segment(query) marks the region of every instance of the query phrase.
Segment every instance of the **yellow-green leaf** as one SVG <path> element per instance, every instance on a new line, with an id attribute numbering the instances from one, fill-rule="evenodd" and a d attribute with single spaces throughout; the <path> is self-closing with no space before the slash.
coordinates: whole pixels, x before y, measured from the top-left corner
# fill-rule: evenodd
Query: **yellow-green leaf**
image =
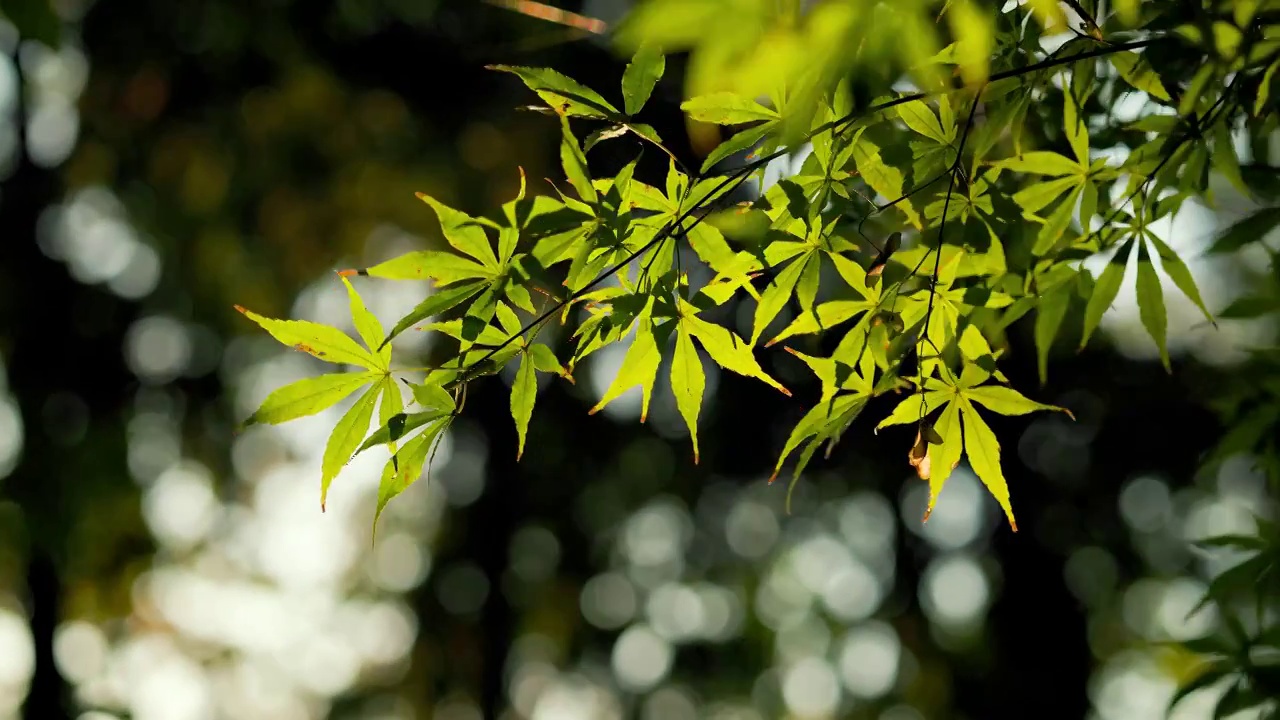
<path id="1" fill-rule="evenodd" d="M 731 92 L 719 92 L 688 99 L 680 106 L 689 116 L 698 121 L 726 125 L 732 125 L 760 121 L 778 120 L 780 116 L 777 112 L 758 103 L 753 100 Z"/>
<path id="2" fill-rule="evenodd" d="M 1137 281 L 1136 288 L 1140 319 L 1158 346 L 1162 362 L 1167 370 L 1172 371 L 1167 348 L 1167 319 L 1161 284 L 1145 245 L 1139 244 Z"/>
<path id="3" fill-rule="evenodd" d="M 670 380 L 678 409 L 685 421 L 691 435 L 695 465 L 700 461 L 700 455 L 697 432 L 698 418 L 705 388 L 705 376 L 701 361 L 689 331 L 686 320 L 682 319 L 677 324 L 674 356 L 671 363 Z"/>
<path id="4" fill-rule="evenodd" d="M 344 275 L 341 279 L 348 292 L 350 308 L 354 326 L 370 351 L 375 354 L 380 364 L 378 369 L 387 370 L 391 359 L 391 346 L 384 344 L 385 336 L 381 325 L 378 320 L 367 308 L 352 284 Z"/>
<path id="5" fill-rule="evenodd" d="M 1077 187 L 1081 181 L 1080 176 L 1069 176 L 1047 181 L 1036 182 L 1020 190 L 1013 195 L 1013 199 L 1024 211 L 1024 215 L 1033 215 L 1059 197 L 1064 192 Z"/>
<path id="6" fill-rule="evenodd" d="M 447 417 L 430 425 L 421 433 L 406 443 L 386 464 L 379 487 L 377 505 L 374 522 L 375 530 L 378 519 L 389 501 L 400 494 L 411 485 L 421 476 L 432 450 L 441 434 L 451 424 L 451 418 Z"/>
<path id="7" fill-rule="evenodd" d="M 256 411 L 242 423 L 242 428 L 262 423 L 269 424 L 278 424 L 317 413 L 334 405 L 362 386 L 379 378 L 381 373 L 371 372 L 327 374 L 303 379 L 277 389 L 270 394 Z"/>
<path id="8" fill-rule="evenodd" d="M 943 441 L 938 444 L 927 444 L 928 467 L 918 468 L 918 472 L 928 481 L 930 490 L 929 499 L 923 521 L 927 521 L 936 505 L 940 493 L 946 481 L 957 465 L 961 457 L 963 446 L 963 441 L 959 419 L 958 402 L 949 402 L 932 428 Z"/>
<path id="9" fill-rule="evenodd" d="M 331 363 L 356 365 L 370 369 L 382 369 L 379 362 L 369 351 L 362 348 L 350 337 L 336 328 L 308 321 L 298 320 L 283 320 L 267 318 L 237 305 L 236 309 L 264 328 L 277 340 L 283 344 Z"/>
<path id="10" fill-rule="evenodd" d="M 654 87 L 664 74 L 665 68 L 665 58 L 660 48 L 646 43 L 639 48 L 624 71 L 621 85 L 625 110 L 628 115 L 634 115 L 641 110 L 649 98 Z"/>
<path id="11" fill-rule="evenodd" d="M 413 251 L 358 272 L 358 274 L 396 280 L 435 280 L 437 284 L 443 286 L 470 279 L 491 278 L 494 274 L 491 270 L 472 260 L 449 252 L 433 251 Z"/>
<path id="12" fill-rule="evenodd" d="M 326 507 L 327 493 L 332 481 L 349 461 L 369 429 L 374 407 L 384 382 L 389 382 L 389 378 L 370 387 L 352 406 L 337 423 L 327 441 L 322 460 L 321 496 L 320 500 L 322 513 Z"/>
<path id="13" fill-rule="evenodd" d="M 1037 364 L 1041 385 L 1047 383 L 1047 374 L 1048 356 L 1069 306 L 1071 292 L 1069 285 L 1064 283 L 1055 287 L 1041 295 L 1037 307 L 1037 316 L 1034 330 L 1037 352 Z"/>
<path id="14" fill-rule="evenodd" d="M 1114 254 L 1096 281 L 1085 310 L 1083 333 L 1079 348 L 1083 349 L 1104 315 L 1111 305 L 1117 295 L 1122 283 L 1133 245 L 1131 241 L 1121 246 Z"/>
<path id="15" fill-rule="evenodd" d="M 1088 132 L 1083 119 L 1080 115 L 1076 99 L 1068 87 L 1064 92 L 1064 130 L 1069 143 L 1081 167 L 1086 168 L 1090 165 L 1089 151 Z"/>
<path id="16" fill-rule="evenodd" d="M 1081 172 L 1081 165 L 1060 154 L 1048 151 L 1030 151 L 1000 161 L 994 164 L 998 167 L 1024 173 L 1046 175 L 1062 175 L 1077 174 Z"/>
<path id="17" fill-rule="evenodd" d="M 1028 0 L 1028 4 L 1036 17 L 1044 26 L 1047 32 L 1066 31 L 1066 16 L 1058 0 Z"/>
<path id="18" fill-rule="evenodd" d="M 1009 491 L 1000 464 L 1000 446 L 994 434 L 973 406 L 966 402 L 963 406 L 964 440 L 965 452 L 974 471 L 1004 511 L 1012 529 L 1017 532 L 1016 522 L 1011 506 Z"/>
<path id="19" fill-rule="evenodd" d="M 517 75 L 521 80 L 554 110 L 561 115 L 602 119 L 617 118 L 620 114 L 617 109 L 597 93 L 566 76 L 551 69 L 501 65 L 491 65 L 487 68 Z"/>
<path id="20" fill-rule="evenodd" d="M 1202 312 L 1208 321 L 1213 322 L 1214 318 L 1207 308 L 1200 294 L 1196 283 L 1188 267 L 1177 254 L 1169 246 L 1153 233 L 1147 232 L 1147 238 L 1156 248 L 1164 272 L 1174 283 Z"/>
<path id="21" fill-rule="evenodd" d="M 791 392 L 766 373 L 754 357 L 751 346 L 726 328 L 702 320 L 692 315 L 692 307 L 681 300 L 682 313 L 688 313 L 684 318 L 691 335 L 696 338 L 717 365 L 738 374 L 759 379 L 788 396 Z"/>
<path id="22" fill-rule="evenodd" d="M 358 455 L 377 445 L 397 442 L 414 430 L 451 414 L 445 411 L 437 409 L 414 413 L 407 413 L 401 412 L 391 416 L 380 428 L 372 433 L 357 449 L 354 455 Z"/>
<path id="23" fill-rule="evenodd" d="M 955 394 L 949 391 L 935 390 L 914 393 L 899 403 L 891 414 L 879 423 L 875 428 L 876 432 L 885 427 L 893 425 L 913 423 L 918 422 L 945 404 Z"/>
<path id="24" fill-rule="evenodd" d="M 956 58 L 960 67 L 961 74 L 967 84 L 971 86 L 985 82 L 988 78 L 990 58 L 994 48 L 995 38 L 991 13 L 978 7 L 970 0 L 951 0 L 947 15 L 953 36 L 959 39 L 955 44 Z"/>
<path id="25" fill-rule="evenodd" d="M 484 227 L 476 218 L 443 204 L 426 194 L 419 191 L 417 197 L 432 208 L 438 217 L 442 233 L 449 244 L 459 251 L 473 258 L 489 269 L 496 270 L 499 264 L 492 245 L 485 232 Z"/>
<path id="26" fill-rule="evenodd" d="M 642 402 L 641 423 L 646 420 L 652 391 L 661 357 L 653 332 L 651 314 L 654 301 L 651 296 L 643 310 L 634 322 L 635 331 L 633 340 L 614 379 L 602 398 L 588 413 L 594 414 L 629 389 L 638 385 L 642 388 Z"/>
<path id="27" fill-rule="evenodd" d="M 880 148 L 861 134 L 853 140 L 853 155 L 856 166 L 862 177 L 873 190 L 890 201 L 899 199 L 903 194 L 904 177 L 902 172 L 896 168 L 885 164 L 881 158 Z M 894 206 L 903 212 L 909 222 L 918 229 L 922 227 L 921 219 L 909 199 L 903 199 Z"/>
<path id="28" fill-rule="evenodd" d="M 1061 407 L 1040 403 L 1030 400 L 1014 389 L 1006 386 L 994 385 L 984 385 L 964 389 L 961 394 L 970 400 L 978 403 L 999 414 L 1006 415 L 1021 415 L 1043 410 L 1066 412 L 1070 416 L 1069 411 Z"/>
<path id="29" fill-rule="evenodd" d="M 744 151 L 752 147 L 777 127 L 777 121 L 770 121 L 738 132 L 720 144 L 704 159 L 700 171 L 705 174 L 718 162 L 736 153 Z"/>
<path id="30" fill-rule="evenodd" d="M 396 324 L 384 342 L 388 342 L 407 329 L 420 322 L 449 310 L 480 292 L 487 285 L 483 280 L 462 285 L 441 289 L 431 294 L 419 304 Z"/>
<path id="31" fill-rule="evenodd" d="M 929 107 L 921 99 L 897 105 L 896 110 L 898 115 L 909 128 L 915 132 L 930 138 L 943 145 L 948 144 L 948 138 L 937 117 Z"/>
<path id="32" fill-rule="evenodd" d="M 773 280 L 760 295 L 754 316 L 751 344 L 755 345 L 764 331 L 787 303 L 794 292 L 806 264 L 807 257 L 802 257 L 788 264 Z"/>
<path id="33" fill-rule="evenodd" d="M 570 128 L 567 119 L 562 118 L 562 140 L 560 150 L 562 166 L 568 180 L 583 200 L 593 204 L 598 202 L 598 194 L 591 180 L 586 158 Z"/>
<path id="34" fill-rule="evenodd" d="M 518 442 L 517 461 L 522 457 L 528 426 L 536 399 L 537 388 L 535 366 L 527 352 L 521 353 L 520 360 L 512 388 L 510 401 L 512 416 L 515 423 L 518 435 Z"/>
<path id="35" fill-rule="evenodd" d="M 431 382 L 428 377 L 428 381 L 421 384 L 410 384 L 410 388 L 413 394 L 415 401 L 424 407 L 434 409 L 452 412 L 457 408 L 453 397 L 438 382 Z M 390 418 L 384 418 L 384 423 Z"/>
<path id="36" fill-rule="evenodd" d="M 1144 56 L 1135 52 L 1112 53 L 1109 57 L 1113 65 L 1127 83 L 1135 88 L 1167 102 L 1170 101 L 1170 95 L 1164 87 L 1159 77 L 1154 71 Z"/>

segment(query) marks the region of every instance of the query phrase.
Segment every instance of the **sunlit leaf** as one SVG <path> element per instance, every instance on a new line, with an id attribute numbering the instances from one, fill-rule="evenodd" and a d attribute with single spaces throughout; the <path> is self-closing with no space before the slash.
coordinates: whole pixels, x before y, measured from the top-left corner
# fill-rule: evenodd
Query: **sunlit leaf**
<path id="1" fill-rule="evenodd" d="M 236 309 L 265 329 L 278 341 L 299 351 L 307 353 L 327 362 L 356 365 L 370 369 L 382 370 L 380 361 L 369 351 L 361 347 L 350 337 L 336 328 L 304 320 L 283 320 L 267 318 L 237 305 Z"/>
<path id="2" fill-rule="evenodd" d="M 1109 59 L 1115 68 L 1128 84 L 1135 88 L 1167 102 L 1171 100 L 1169 93 L 1164 87 L 1159 77 L 1152 68 L 1144 55 L 1134 52 L 1122 52 L 1109 55 Z"/>
<path id="3" fill-rule="evenodd" d="M 917 475 L 929 482 L 929 499 L 922 521 L 927 521 L 935 508 L 941 491 L 950 475 L 958 464 L 961 457 L 965 439 L 962 435 L 958 402 L 949 402 L 932 427 L 932 432 L 942 439 L 940 443 L 927 443 L 925 462 L 916 462 Z M 913 461 L 917 459 L 909 455 Z"/>
<path id="4" fill-rule="evenodd" d="M 654 87 L 664 74 L 665 68 L 665 56 L 657 46 L 647 44 L 641 46 L 627 66 L 622 79 L 622 91 L 626 113 L 633 116 L 640 111 L 647 101 Z"/>
<path id="5" fill-rule="evenodd" d="M 348 292 L 350 309 L 353 320 L 353 324 L 370 351 L 374 352 L 380 364 L 379 368 L 384 370 L 388 368 L 391 358 L 391 348 L 384 343 L 385 337 L 381 324 L 377 319 L 368 309 L 350 281 L 345 276 L 341 278 Z"/>
<path id="6" fill-rule="evenodd" d="M 1011 506 L 1009 491 L 1000 464 L 1000 446 L 993 432 L 973 406 L 965 402 L 962 407 L 965 453 L 975 473 L 1004 511 L 1012 529 L 1017 532 L 1017 525 Z"/>
<path id="7" fill-rule="evenodd" d="M 751 99 L 729 92 L 721 92 L 692 98 L 682 103 L 680 108 L 697 121 L 726 125 L 734 125 L 764 120 L 769 121 L 778 120 L 781 116 L 774 110 L 766 107 Z"/>
<path id="8" fill-rule="evenodd" d="M 1090 162 L 1088 131 L 1083 119 L 1080 115 L 1076 99 L 1070 91 L 1063 92 L 1064 100 L 1064 131 L 1075 156 L 1081 166 L 1088 166 Z"/>
<path id="9" fill-rule="evenodd" d="M 471 216 L 447 206 L 424 193 L 418 192 L 417 197 L 431 207 L 437 215 L 442 233 L 449 244 L 457 250 L 473 258 L 491 270 L 497 270 L 499 263 L 491 243 L 484 231 L 484 226 Z"/>
<path id="10" fill-rule="evenodd" d="M 700 455 L 697 432 L 698 418 L 705 388 L 705 376 L 701 360 L 695 347 L 686 320 L 682 319 L 676 327 L 675 349 L 671 365 L 670 380 L 678 409 L 685 421 L 691 435 L 695 464 L 699 463 Z"/>
<path id="11" fill-rule="evenodd" d="M 1070 290 L 1064 283 L 1041 295 L 1037 308 L 1037 316 L 1034 330 L 1037 352 L 1037 365 L 1041 384 L 1047 383 L 1048 356 L 1070 303 Z"/>
<path id="12" fill-rule="evenodd" d="M 923 101 L 917 100 L 899 105 L 895 109 L 898 115 L 909 128 L 918 133 L 945 145 L 949 140 L 937 117 Z"/>
<path id="13" fill-rule="evenodd" d="M 368 431 L 375 404 L 386 382 L 391 382 L 389 378 L 384 378 L 382 382 L 376 383 L 365 392 L 340 419 L 329 436 L 323 453 L 320 503 L 322 511 L 325 509 L 328 490 L 332 481 L 351 458 Z"/>
<path id="14" fill-rule="evenodd" d="M 583 200 L 593 204 L 598 202 L 598 194 L 591 180 L 586 158 L 581 149 L 566 120 L 562 120 L 562 137 L 560 152 L 562 166 L 568 180 Z"/>
<path id="15" fill-rule="evenodd" d="M 896 200 L 904 194 L 904 177 L 901 171 L 883 163 L 881 149 L 864 136 L 854 140 L 853 155 L 856 166 L 862 177 L 875 192 L 891 201 Z M 919 216 L 909 200 L 902 200 L 894 206 L 905 215 L 908 221 L 916 228 L 921 228 L 922 224 Z"/>
<path id="16" fill-rule="evenodd" d="M 1078 173 L 1082 170 L 1080 164 L 1069 159 L 1057 153 L 1046 151 L 1031 151 L 999 161 L 996 166 L 1002 168 L 1024 173 L 1047 175 L 1065 175 Z"/>
<path id="17" fill-rule="evenodd" d="M 1083 334 L 1080 343 L 1080 348 L 1084 348 L 1092 334 L 1111 305 L 1118 293 L 1123 281 L 1133 245 L 1130 241 L 1117 249 L 1098 278 L 1085 309 Z"/>
<path id="18" fill-rule="evenodd" d="M 439 285 L 443 286 L 466 280 L 493 277 L 493 271 L 470 259 L 449 252 L 433 251 L 413 251 L 360 271 L 359 274 L 394 280 L 434 280 Z"/>
<path id="19" fill-rule="evenodd" d="M 1066 408 L 1035 402 L 1027 398 L 1017 391 L 1010 387 L 997 385 L 982 385 L 982 386 L 966 388 L 961 394 L 970 400 L 978 403 L 999 414 L 1006 415 L 1021 415 L 1037 411 L 1058 411 L 1071 414 Z"/>
<path id="20" fill-rule="evenodd" d="M 651 395 L 661 357 L 653 332 L 651 315 L 653 302 L 651 298 L 645 308 L 636 319 L 634 323 L 634 338 L 615 377 L 599 402 L 588 413 L 594 414 L 626 391 L 638 385 L 642 391 L 642 402 L 641 423 L 646 420 Z"/>
<path id="21" fill-rule="evenodd" d="M 391 442 L 397 442 L 416 429 L 441 418 L 449 416 L 450 412 L 438 409 L 433 409 L 427 411 L 411 413 L 397 413 L 390 418 L 377 430 L 366 438 L 356 451 L 355 455 L 362 453 L 370 448 Z"/>
<path id="22" fill-rule="evenodd" d="M 891 414 L 879 423 L 876 427 L 876 432 L 887 426 L 919 422 L 947 403 L 954 394 L 947 391 L 935 391 L 921 392 L 914 393 L 899 403 Z"/>
<path id="23" fill-rule="evenodd" d="M 692 315 L 692 306 L 681 301 L 682 312 L 690 312 L 683 318 L 688 324 L 688 332 L 696 338 L 717 365 L 738 374 L 759 379 L 785 394 L 789 396 L 791 392 L 766 373 L 752 354 L 752 346 L 724 327 L 705 321 Z"/>
<path id="24" fill-rule="evenodd" d="M 1145 236 L 1154 245 L 1160 258 L 1160 263 L 1163 271 L 1174 283 L 1201 311 L 1208 320 L 1213 321 L 1213 316 L 1208 310 L 1198 290 L 1196 283 L 1187 266 L 1179 256 L 1163 241 L 1153 233 L 1149 232 Z"/>
<path id="25" fill-rule="evenodd" d="M 510 404 L 512 416 L 515 423 L 518 435 L 517 461 L 521 458 L 523 453 L 528 425 L 530 421 L 536 398 L 537 388 L 535 365 L 528 353 L 522 353 L 511 392 Z"/>
<path id="26" fill-rule="evenodd" d="M 751 344 L 756 344 L 763 332 L 786 304 L 794 292 L 805 264 L 802 258 L 790 263 L 777 274 L 761 294 L 755 311 Z"/>
<path id="27" fill-rule="evenodd" d="M 958 40 L 955 44 L 957 61 L 960 66 L 961 73 L 966 83 L 971 86 L 984 82 L 988 77 L 990 59 L 996 42 L 991 13 L 984 8 L 980 8 L 971 0 L 950 0 L 946 13 L 953 35 Z"/>
<path id="28" fill-rule="evenodd" d="M 550 107 L 563 116 L 574 116 L 603 119 L 614 118 L 620 116 L 618 110 L 597 93 L 562 74 L 550 69 L 500 65 L 489 65 L 489 69 L 515 74 Z"/>
<path id="29" fill-rule="evenodd" d="M 446 418 L 435 422 L 421 433 L 405 444 L 387 464 L 379 486 L 376 512 L 374 521 L 375 527 L 380 516 L 389 501 L 400 494 L 416 481 L 421 475 L 434 446 L 442 433 L 450 424 L 452 418 Z"/>
<path id="30" fill-rule="evenodd" d="M 776 122 L 768 122 L 738 132 L 720 144 L 705 158 L 701 167 L 701 172 L 706 173 L 712 167 L 725 158 L 753 147 L 763 138 L 776 129 Z"/>
<path id="31" fill-rule="evenodd" d="M 1161 284 L 1145 245 L 1140 244 L 1138 256 L 1137 297 L 1140 319 L 1159 349 L 1161 360 L 1167 370 L 1172 371 L 1166 343 L 1167 320 Z"/>
<path id="32" fill-rule="evenodd" d="M 334 405 L 362 386 L 378 379 L 381 375 L 378 371 L 328 374 L 303 379 L 278 388 L 268 395 L 260 407 L 241 424 L 246 427 L 256 424 L 278 424 L 318 413 Z"/>
<path id="33" fill-rule="evenodd" d="M 421 384 L 410 384 L 410 388 L 416 402 L 427 408 L 452 412 L 456 409 L 456 404 L 453 397 L 439 384 L 429 380 Z"/>

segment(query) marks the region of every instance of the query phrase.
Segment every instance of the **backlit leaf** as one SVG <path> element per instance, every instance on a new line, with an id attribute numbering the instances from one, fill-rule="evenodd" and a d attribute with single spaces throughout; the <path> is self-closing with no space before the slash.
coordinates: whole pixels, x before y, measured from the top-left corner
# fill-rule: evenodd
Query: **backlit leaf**
<path id="1" fill-rule="evenodd" d="M 901 171 L 884 163 L 881 157 L 881 149 L 865 137 L 860 137 L 854 140 L 853 155 L 857 169 L 869 186 L 877 193 L 890 201 L 896 200 L 904 194 L 904 177 Z M 921 229 L 922 225 L 919 215 L 913 207 L 910 200 L 902 200 L 893 206 L 900 210 L 914 227 Z"/>
<path id="2" fill-rule="evenodd" d="M 377 319 L 367 308 L 351 283 L 346 276 L 340 278 L 348 291 L 350 310 L 355 328 L 365 343 L 369 350 L 376 354 L 379 363 L 379 369 L 387 370 L 391 359 L 391 347 L 384 343 L 385 336 L 381 324 Z"/>
<path id="3" fill-rule="evenodd" d="M 654 338 L 651 315 L 654 300 L 650 298 L 644 309 L 634 321 L 634 338 L 615 377 L 599 402 L 588 413 L 594 414 L 629 389 L 638 385 L 642 388 L 642 402 L 641 423 L 646 420 L 653 386 L 661 359 L 661 353 Z"/>
<path id="4" fill-rule="evenodd" d="M 560 150 L 562 166 L 568 180 L 584 201 L 594 204 L 598 202 L 598 194 L 591 180 L 586 158 L 578 144 L 577 140 L 570 129 L 567 120 L 562 120 L 562 139 Z"/>
<path id="5" fill-rule="evenodd" d="M 671 366 L 670 380 L 678 409 L 685 421 L 691 435 L 695 464 L 699 463 L 700 455 L 697 432 L 698 418 L 705 388 L 705 376 L 701 360 L 694 344 L 685 320 L 680 320 L 676 328 L 675 348 Z"/>
<path id="6" fill-rule="evenodd" d="M 937 117 L 929 107 L 922 100 L 917 100 L 898 105 L 895 109 L 898 115 L 908 127 L 917 133 L 930 138 L 943 145 L 948 144 L 948 138 Z"/>
<path id="7" fill-rule="evenodd" d="M 536 399 L 537 387 L 535 365 L 527 352 L 521 354 L 518 368 L 512 388 L 510 401 L 512 417 L 515 423 L 518 435 L 517 461 L 521 458 L 523 453 L 528 426 Z"/>
<path id="8" fill-rule="evenodd" d="M 501 65 L 489 65 L 489 69 L 515 74 L 555 111 L 563 116 L 575 116 L 602 119 L 615 118 L 620 115 L 617 109 L 597 93 L 566 76 L 551 69 Z"/>
<path id="9" fill-rule="evenodd" d="M 356 365 L 370 369 L 381 369 L 379 360 L 367 350 L 361 347 L 350 337 L 336 328 L 304 320 L 283 320 L 267 318 L 237 305 L 236 309 L 265 329 L 277 340 L 283 344 L 331 363 Z"/>
<path id="10" fill-rule="evenodd" d="M 738 374 L 759 379 L 790 397 L 791 392 L 766 373 L 754 357 L 751 346 L 729 330 L 723 327 L 703 320 L 690 314 L 684 318 L 691 335 L 696 338 L 717 365 Z M 692 311 L 692 307 L 681 300 L 682 312 Z"/>
<path id="11" fill-rule="evenodd" d="M 1027 398 L 1017 391 L 1010 387 L 997 385 L 985 385 L 964 389 L 961 394 L 970 400 L 982 405 L 996 413 L 1004 415 L 1021 415 L 1044 410 L 1065 412 L 1070 416 L 1070 411 L 1060 407 L 1036 402 Z"/>
<path id="12" fill-rule="evenodd" d="M 1166 370 L 1172 371 L 1166 343 L 1167 321 L 1162 287 L 1145 245 L 1140 244 L 1138 257 L 1137 296 L 1140 318 L 1142 323 L 1156 343 Z"/>
<path id="13" fill-rule="evenodd" d="M 1042 294 L 1037 307 L 1037 316 L 1034 330 L 1037 352 L 1037 366 L 1042 386 L 1047 381 L 1048 356 L 1069 306 L 1071 291 L 1064 283 Z"/>
<path id="14" fill-rule="evenodd" d="M 962 407 L 965 452 L 974 471 L 1004 511 L 1012 529 L 1017 532 L 1017 524 L 1011 507 L 1010 496 L 1000 463 L 1000 446 L 994 434 L 972 405 L 965 403 Z"/>
<path id="15" fill-rule="evenodd" d="M 1147 232 L 1146 237 L 1155 247 L 1160 258 L 1161 267 L 1164 272 L 1174 283 L 1202 312 L 1208 320 L 1213 321 L 1213 317 L 1207 308 L 1198 290 L 1196 283 L 1187 266 L 1177 254 L 1163 241 L 1153 233 Z"/>
<path id="16" fill-rule="evenodd" d="M 474 282 L 440 290 L 433 293 L 420 303 L 408 314 L 398 322 L 387 337 L 387 342 L 414 325 L 445 312 L 449 310 L 480 292 L 485 286 L 485 282 Z"/>
<path id="17" fill-rule="evenodd" d="M 786 304 L 794 292 L 805 266 L 805 259 L 801 258 L 790 263 L 777 275 L 761 294 L 754 316 L 751 344 L 755 345 L 761 335 Z"/>
<path id="18" fill-rule="evenodd" d="M 698 121 L 724 125 L 734 125 L 764 120 L 768 121 L 777 120 L 781 117 L 775 110 L 763 106 L 751 99 L 729 92 L 720 92 L 692 98 L 682 103 L 681 107 L 689 116 Z"/>
<path id="19" fill-rule="evenodd" d="M 339 420 L 328 438 L 322 460 L 322 470 L 320 503 L 322 511 L 325 509 L 328 490 L 332 481 L 349 461 L 368 431 L 375 404 L 386 383 L 392 381 L 385 377 L 381 382 L 375 384 L 366 391 Z"/>
<path id="20" fill-rule="evenodd" d="M 933 431 L 943 442 L 935 444 L 929 443 L 927 449 L 927 464 L 917 464 L 917 473 L 929 483 L 929 499 L 923 519 L 927 521 L 935 507 L 945 483 L 958 464 L 962 454 L 964 439 L 962 435 L 958 403 L 950 402 L 944 409 L 932 427 Z"/>
<path id="21" fill-rule="evenodd" d="M 381 427 L 365 439 L 354 454 L 357 455 L 375 446 L 392 442 L 397 442 L 416 429 L 448 415 L 452 414 L 439 408 L 426 411 L 411 413 L 398 413 L 389 418 Z"/>
<path id="22" fill-rule="evenodd" d="M 640 111 L 649 98 L 654 87 L 664 74 L 665 68 L 665 58 L 660 49 L 653 45 L 642 45 L 627 66 L 622 79 L 622 91 L 626 113 L 633 116 Z"/>
<path id="23" fill-rule="evenodd" d="M 435 280 L 438 285 L 448 285 L 465 280 L 492 277 L 493 271 L 470 259 L 449 252 L 433 251 L 413 251 L 363 270 L 358 274 L 394 280 Z"/>
<path id="24" fill-rule="evenodd" d="M 442 433 L 451 424 L 451 418 L 445 418 L 437 421 L 404 445 L 386 465 L 379 487 L 377 505 L 374 522 L 375 528 L 381 513 L 389 501 L 403 492 L 420 477 L 436 442 Z"/>
<path id="25" fill-rule="evenodd" d="M 1131 241 L 1119 247 L 1097 279 L 1085 310 L 1083 335 L 1080 344 L 1080 348 L 1084 347 L 1117 295 L 1122 283 L 1133 245 Z"/>
<path id="26" fill-rule="evenodd" d="M 499 264 L 492 245 L 484 230 L 484 226 L 471 216 L 447 206 L 424 193 L 418 192 L 417 197 L 431 207 L 437 215 L 442 233 L 449 244 L 457 250 L 473 258 L 491 270 L 496 270 Z"/>
<path id="27" fill-rule="evenodd" d="M 1128 84 L 1135 88 L 1167 102 L 1171 99 L 1158 76 L 1151 67 L 1145 56 L 1135 52 L 1123 52 L 1109 55 L 1112 64 Z"/>
<path id="28" fill-rule="evenodd" d="M 379 378 L 381 373 L 373 372 L 327 374 L 303 379 L 279 388 L 269 394 L 260 407 L 242 423 L 242 428 L 257 424 L 278 424 L 302 417 L 313 415 L 334 405 L 362 386 Z"/>

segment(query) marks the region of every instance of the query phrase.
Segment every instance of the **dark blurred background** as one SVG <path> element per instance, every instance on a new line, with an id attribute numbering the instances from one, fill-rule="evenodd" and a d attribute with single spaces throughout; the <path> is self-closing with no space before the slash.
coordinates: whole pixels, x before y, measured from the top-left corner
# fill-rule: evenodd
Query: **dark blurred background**
<path id="1" fill-rule="evenodd" d="M 1014 535 L 966 465 L 951 478 L 928 525 L 920 522 L 927 491 L 908 465 L 909 429 L 872 434 L 867 419 L 798 485 L 793 515 L 782 513 L 786 487 L 765 483 L 784 438 L 818 390 L 785 352 L 760 351 L 764 366 L 798 391 L 793 400 L 710 369 L 699 466 L 673 402 L 661 387 L 648 423 L 640 426 L 638 393 L 587 417 L 626 348 L 601 351 L 572 384 L 547 380 L 520 464 L 503 380 L 480 382 L 429 476 L 388 507 L 374 545 L 369 535 L 381 457 L 363 457 L 340 476 L 321 515 L 317 483 L 324 438 L 345 407 L 282 426 L 232 432 L 272 388 L 318 372 L 312 358 L 280 347 L 231 308 L 342 324 L 346 294 L 332 272 L 441 242 L 433 214 L 412 196 L 418 190 L 477 215 L 514 196 L 521 165 L 538 193 L 559 173 L 556 119 L 516 109 L 536 100 L 515 78 L 483 69 L 492 62 L 555 67 L 613 98 L 624 63 L 604 41 L 474 0 L 58 0 L 32 40 L 0 19 L 0 718 L 80 718 L 84 720 L 606 718 L 753 720 L 757 718 L 1160 718 L 1189 660 L 1154 645 L 1199 634 L 1213 622 L 1212 607 L 1187 619 L 1209 572 L 1186 539 L 1251 529 L 1250 514 L 1266 500 L 1266 481 L 1245 457 L 1199 474 L 1199 458 L 1222 433 L 1203 391 L 1231 374 L 1247 343 L 1274 341 L 1274 322 L 1203 324 L 1186 298 L 1168 292 L 1174 376 L 1162 372 L 1127 291 L 1104 321 L 1105 342 L 1054 357 L 1047 386 L 1039 388 L 1029 324 L 1013 328 L 1007 373 L 1029 396 L 1072 408 L 1077 418 L 1026 416 L 995 421 L 1021 531 Z M 1217 228 L 1250 211 L 1248 201 L 1228 195 L 1217 212 L 1191 205 L 1162 233 L 1192 255 Z M 681 58 L 673 58 L 646 119 L 692 161 L 680 103 Z M 1210 306 L 1223 307 L 1238 291 L 1249 257 L 1190 261 Z M 420 284 L 365 281 L 357 286 L 386 325 L 422 299 Z M 592 151 L 603 175 L 640 151 L 628 139 Z M 603 0 L 562 6 L 611 22 L 625 14 L 627 2 Z M 9 17 L 39 17 L 42 1 L 0 2 Z M 664 163 L 649 151 L 638 176 L 660 185 Z M 1210 717 L 1213 700 L 1181 706 L 1179 719 Z M 430 350 L 428 335 L 406 335 L 405 357 Z M 895 400 L 880 399 L 867 412 L 883 417 Z"/>

